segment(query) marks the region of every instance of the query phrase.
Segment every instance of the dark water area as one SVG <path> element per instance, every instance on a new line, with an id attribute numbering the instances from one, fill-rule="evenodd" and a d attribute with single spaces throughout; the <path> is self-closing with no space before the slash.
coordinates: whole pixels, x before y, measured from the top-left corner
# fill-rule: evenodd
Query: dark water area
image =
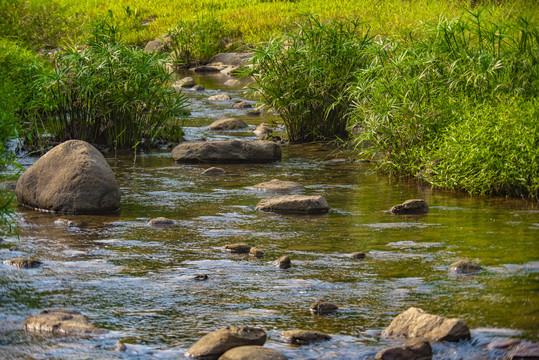
<path id="1" fill-rule="evenodd" d="M 209 332 L 228 325 L 248 325 L 262 327 L 268 334 L 267 347 L 277 349 L 292 359 L 373 359 L 378 350 L 401 343 L 380 334 L 396 315 L 414 305 L 434 314 L 463 319 L 472 330 L 472 341 L 434 344 L 434 359 L 502 359 L 503 353 L 484 349 L 495 338 L 521 338 L 527 341 L 539 341 L 539 210 L 536 203 L 500 198 L 477 198 L 450 192 L 444 192 L 374 174 L 372 165 L 353 161 L 355 155 L 321 144 L 284 145 L 282 161 L 268 164 L 220 165 L 227 173 L 219 176 L 200 176 L 201 172 L 212 165 L 177 165 L 166 150 L 134 154 L 105 154 L 121 186 L 121 213 L 109 216 L 62 216 L 18 207 L 17 212 L 18 235 L 8 235 L 0 245 L 0 261 L 22 256 L 42 260 L 42 267 L 24 271 L 0 263 L 0 359 L 179 359 L 194 342 Z M 204 76 L 196 79 L 208 89 L 203 92 L 184 91 L 191 99 L 192 117 L 185 122 L 187 139 L 253 138 L 253 127 L 262 122 L 279 121 L 276 117 L 247 117 L 244 110 L 229 109 L 230 102 L 212 103 L 205 100 L 212 94 L 227 92 L 235 99 L 244 98 L 243 83 L 229 88 L 222 84 L 227 78 Z M 296 181 L 305 186 L 304 194 L 325 196 L 331 208 L 329 214 L 312 216 L 286 216 L 255 212 L 256 203 L 269 194 L 255 190 L 252 185 L 275 178 Z M 97 325 L 111 331 L 106 335 L 85 339 L 38 336 L 23 332 L 24 319 L 52 306 L 78 309 Z M 331 334 L 332 340 L 302 347 L 286 344 L 280 332 L 292 329 L 309 329 Z M 412 197 L 427 200 L 431 211 L 425 216 L 393 216 L 386 210 Z M 205 128 L 213 121 L 226 116 L 240 117 L 251 126 L 247 131 L 212 133 Z M 224 245 L 243 241 L 266 252 L 263 259 L 221 251 Z M 450 273 L 449 264 L 460 259 L 469 259 L 484 267 L 477 275 L 462 276 Z M 311 315 L 309 305 L 318 300 L 335 303 L 340 309 L 330 316 Z M 150 228 L 147 221 L 161 215 L 178 221 L 170 228 Z M 273 261 L 284 254 L 292 259 L 292 267 L 285 271 L 274 266 Z M 58 218 L 73 220 L 78 226 L 68 227 L 54 224 Z M 366 259 L 356 260 L 348 255 L 359 251 L 367 253 Z M 113 350 L 119 340 L 128 346 L 124 353 Z M 194 281 L 195 275 L 208 274 L 208 281 Z"/>

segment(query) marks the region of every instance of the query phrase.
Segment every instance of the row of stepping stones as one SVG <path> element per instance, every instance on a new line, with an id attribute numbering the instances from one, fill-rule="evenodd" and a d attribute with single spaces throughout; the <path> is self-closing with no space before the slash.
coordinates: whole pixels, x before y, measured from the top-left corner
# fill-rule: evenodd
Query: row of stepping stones
<path id="1" fill-rule="evenodd" d="M 455 318 L 448 318 L 428 313 L 420 308 L 412 307 L 393 319 L 391 323 L 382 333 L 382 337 L 409 339 L 402 345 L 385 349 L 377 353 L 375 359 L 380 360 L 401 359 L 399 360 L 432 359 L 432 349 L 430 343 L 447 342 L 455 342 L 471 339 L 470 330 L 463 320 Z M 268 336 L 264 329 L 250 326 L 228 326 L 208 333 L 193 344 L 186 352 L 186 356 L 196 359 L 213 360 L 277 360 L 288 359 L 288 357 L 276 350 L 264 347 Z M 41 311 L 39 314 L 27 318 L 24 323 L 24 329 L 31 333 L 53 334 L 57 336 L 79 336 L 84 337 L 105 335 L 108 331 L 97 327 L 78 311 L 62 308 Z M 522 342 L 518 339 L 505 339 L 492 341 L 486 348 L 492 351 L 506 351 L 506 359 L 536 359 L 539 355 L 539 343 Z M 297 345 L 303 345 L 332 340 L 331 336 L 320 332 L 298 329 L 282 331 L 282 335 L 286 342 Z M 335 304 L 316 302 L 309 307 L 314 315 L 325 316 L 334 312 L 339 308 Z M 120 341 L 114 349 L 118 351 L 125 351 L 129 348 Z"/>

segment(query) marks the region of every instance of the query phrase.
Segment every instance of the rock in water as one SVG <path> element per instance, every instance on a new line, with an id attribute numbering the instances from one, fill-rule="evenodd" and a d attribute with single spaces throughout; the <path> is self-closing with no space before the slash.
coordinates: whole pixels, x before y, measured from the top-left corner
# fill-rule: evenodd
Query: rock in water
<path id="1" fill-rule="evenodd" d="M 4 264 L 12 266 L 19 269 L 29 269 L 38 267 L 42 264 L 40 261 L 32 259 L 28 259 L 20 257 L 11 259 L 4 261 Z"/>
<path id="2" fill-rule="evenodd" d="M 278 267 L 282 269 L 287 269 L 291 267 L 291 261 L 289 257 L 289 256 L 284 255 L 286 256 L 282 256 L 274 261 L 274 264 Z"/>
<path id="3" fill-rule="evenodd" d="M 166 227 L 173 226 L 177 223 L 175 222 L 177 221 L 163 217 L 157 217 L 159 218 L 154 218 L 149 221 L 148 224 L 149 226 L 158 227 Z"/>
<path id="4" fill-rule="evenodd" d="M 432 349 L 429 343 L 426 341 L 418 339 L 415 339 L 406 344 L 402 346 L 397 346 L 385 349 L 381 351 L 376 355 L 375 360 L 428 360 L 432 359 Z"/>
<path id="5" fill-rule="evenodd" d="M 187 142 L 181 143 L 174 148 L 171 154 L 172 158 L 177 162 L 182 163 L 265 163 L 280 160 L 282 152 L 281 145 L 270 141 L 257 140 L 253 141 L 239 140 L 219 140 L 217 141 L 209 141 Z"/>
<path id="6" fill-rule="evenodd" d="M 507 354 L 507 359 L 512 360 L 535 360 L 539 359 L 539 343 L 527 343 L 518 346 Z"/>
<path id="7" fill-rule="evenodd" d="M 229 326 L 212 332 L 204 336 L 200 339 L 187 351 L 186 355 L 192 357 L 207 360 L 216 359 L 230 349 L 241 346 L 254 345 L 262 345 L 265 343 L 267 336 L 265 331 L 259 328 L 243 326 L 239 327 L 235 326 Z"/>
<path id="8" fill-rule="evenodd" d="M 332 313 L 338 310 L 338 306 L 334 304 L 320 301 L 318 301 L 310 305 L 310 310 L 313 314 L 320 315 L 324 315 Z"/>
<path id="9" fill-rule="evenodd" d="M 53 148 L 33 164 L 19 179 L 17 183 L 16 194 L 20 203 L 31 207 L 63 213 L 80 213 L 91 214 L 117 211 L 120 203 L 120 190 L 112 170 L 101 153 L 87 142 L 76 140 L 69 140 Z"/>
<path id="10" fill-rule="evenodd" d="M 245 128 L 248 126 L 245 122 L 240 119 L 236 118 L 223 118 L 213 122 L 208 128 L 210 130 L 236 130 Z"/>
<path id="11" fill-rule="evenodd" d="M 236 347 L 230 350 L 229 350 L 219 357 L 219 360 L 287 360 L 288 358 L 283 354 L 275 350 L 261 346 L 242 346 L 240 347 Z"/>
<path id="12" fill-rule="evenodd" d="M 419 199 L 412 199 L 410 200 L 406 200 L 404 203 L 393 206 L 390 210 L 391 213 L 397 215 L 417 215 L 426 214 L 430 211 L 428 205 L 425 200 Z"/>
<path id="13" fill-rule="evenodd" d="M 295 195 L 286 195 L 282 196 L 275 196 L 262 199 L 256 206 L 257 211 L 272 212 L 280 214 L 320 214 L 327 213 L 330 208 L 325 198 L 321 196 Z"/>
<path id="14" fill-rule="evenodd" d="M 407 310 L 396 317 L 388 327 L 383 331 L 382 335 L 387 336 L 402 336 L 423 338 L 430 341 L 458 341 L 470 338 L 470 332 L 466 324 L 461 319 L 449 319 L 439 316 L 430 314 L 419 308 L 412 307 Z"/>
<path id="15" fill-rule="evenodd" d="M 296 182 L 290 181 L 285 181 L 277 179 L 272 179 L 272 180 L 254 185 L 253 188 L 260 190 L 277 193 L 286 193 L 304 191 L 304 186 Z"/>
<path id="16" fill-rule="evenodd" d="M 455 262 L 450 265 L 450 271 L 455 273 L 464 274 L 474 274 L 478 272 L 482 269 L 482 267 L 468 260 L 460 260 Z"/>
<path id="17" fill-rule="evenodd" d="M 30 332 L 51 333 L 56 335 L 73 336 L 92 336 L 102 334 L 106 332 L 106 330 L 98 328 L 89 322 L 87 318 L 78 311 L 59 308 L 57 309 L 44 310 L 37 315 L 28 317 L 25 321 L 24 326 L 26 331 Z"/>
<path id="18" fill-rule="evenodd" d="M 282 333 L 285 338 L 287 342 L 294 344 L 301 345 L 305 345 L 310 344 L 314 342 L 326 341 L 331 339 L 331 336 L 320 332 L 303 330 L 287 330 Z"/>
<path id="19" fill-rule="evenodd" d="M 210 167 L 202 172 L 201 175 L 208 176 L 215 176 L 224 174 L 227 172 L 223 169 L 218 167 Z"/>
<path id="20" fill-rule="evenodd" d="M 224 246 L 223 249 L 228 252 L 233 253 L 241 253 L 245 254 L 250 252 L 251 248 L 251 246 L 245 243 L 237 243 L 233 244 L 229 244 Z"/>

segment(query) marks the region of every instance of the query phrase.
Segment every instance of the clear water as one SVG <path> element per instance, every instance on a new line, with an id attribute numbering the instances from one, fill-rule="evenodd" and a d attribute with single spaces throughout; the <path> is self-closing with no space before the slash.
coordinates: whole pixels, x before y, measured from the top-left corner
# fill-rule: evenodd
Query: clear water
<path id="1" fill-rule="evenodd" d="M 379 336 L 395 315 L 414 305 L 431 313 L 463 319 L 472 329 L 472 340 L 463 343 L 434 345 L 435 359 L 500 359 L 503 354 L 483 349 L 494 338 L 515 337 L 539 341 L 539 210 L 536 203 L 496 198 L 472 198 L 465 195 L 439 191 L 373 174 L 371 165 L 334 159 L 353 159 L 353 155 L 321 145 L 284 146 L 283 161 L 260 165 L 222 165 L 227 174 L 215 177 L 199 176 L 209 165 L 176 165 L 167 150 L 137 154 L 105 154 L 122 187 L 121 214 L 109 216 L 63 216 L 21 208 L 17 209 L 18 235 L 5 236 L 0 246 L 0 261 L 21 256 L 42 260 L 41 268 L 21 271 L 0 263 L 0 359 L 179 359 L 200 336 L 227 325 L 250 325 L 264 328 L 270 337 L 266 345 L 296 359 L 372 359 L 380 349 L 399 343 Z M 185 123 L 187 139 L 252 138 L 251 130 L 262 121 L 278 121 L 276 117 L 244 117 L 245 110 L 228 109 L 229 103 L 208 103 L 206 97 L 224 90 L 236 99 L 244 96 L 241 87 L 225 88 L 223 78 L 207 76 L 196 78 L 209 90 L 199 93 L 185 91 L 192 99 L 193 117 Z M 273 178 L 297 181 L 304 185 L 306 194 L 322 194 L 331 206 L 330 214 L 319 216 L 283 216 L 255 212 L 255 205 L 266 195 L 250 187 Z M 23 332 L 24 318 L 52 306 L 79 309 L 95 324 L 111 331 L 107 335 L 88 339 L 45 337 Z M 300 347 L 286 344 L 280 332 L 295 328 L 321 331 L 333 336 L 331 341 Z M 386 212 L 391 206 L 411 198 L 425 198 L 432 210 L 424 217 L 398 217 Z M 242 117 L 251 127 L 248 131 L 213 133 L 204 128 L 214 120 L 229 115 Z M 484 266 L 484 271 L 472 276 L 450 275 L 449 264 L 464 257 Z M 244 241 L 266 252 L 262 259 L 222 252 L 223 245 Z M 308 306 L 319 299 L 339 305 L 339 312 L 328 316 L 314 316 Z M 162 229 L 150 228 L 146 222 L 161 215 L 179 221 L 176 226 Z M 290 255 L 292 268 L 282 271 L 271 263 L 281 255 Z M 53 224 L 60 217 L 76 221 L 79 226 L 68 228 Z M 349 254 L 359 251 L 368 253 L 364 260 L 350 259 Z M 113 350 L 117 340 L 128 345 L 124 354 Z M 194 275 L 208 274 L 208 281 L 194 281 Z"/>

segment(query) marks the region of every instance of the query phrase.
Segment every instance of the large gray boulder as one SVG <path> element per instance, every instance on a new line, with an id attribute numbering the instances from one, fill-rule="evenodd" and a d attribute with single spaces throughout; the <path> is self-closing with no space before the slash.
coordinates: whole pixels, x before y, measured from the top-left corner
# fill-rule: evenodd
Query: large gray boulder
<path id="1" fill-rule="evenodd" d="M 281 196 L 275 196 L 262 199 L 256 206 L 256 210 L 260 211 L 277 213 L 282 214 L 320 214 L 327 213 L 330 208 L 325 198 L 321 196 L 295 195 L 285 195 Z"/>
<path id="2" fill-rule="evenodd" d="M 90 323 L 88 319 L 78 311 L 60 308 L 57 309 L 43 310 L 37 315 L 28 317 L 25 321 L 24 326 L 25 330 L 29 332 L 48 333 L 66 336 L 93 336 L 105 333 L 108 331 L 101 329 Z"/>
<path id="3" fill-rule="evenodd" d="M 261 346 L 243 346 L 239 347 L 236 347 L 226 352 L 221 356 L 220 355 L 219 360 L 287 360 L 288 358 L 283 354 L 276 350 L 268 348 Z"/>
<path id="4" fill-rule="evenodd" d="M 222 354 L 235 347 L 251 345 L 258 345 L 262 346 L 265 342 L 267 337 L 266 332 L 262 329 L 253 327 L 241 326 L 231 326 L 219 329 L 207 334 L 200 339 L 187 351 L 186 356 L 207 360 L 218 359 Z"/>
<path id="5" fill-rule="evenodd" d="M 216 141 L 208 141 L 186 142 L 181 143 L 174 148 L 171 155 L 174 160 L 180 163 L 262 163 L 280 160 L 282 152 L 281 145 L 270 141 L 257 140 L 253 141 L 241 140 L 220 140 Z"/>
<path id="6" fill-rule="evenodd" d="M 98 150 L 88 143 L 80 140 L 70 140 L 56 146 L 35 162 L 17 181 L 16 194 L 20 203 L 31 207 L 63 213 L 83 213 L 87 214 L 113 212 L 119 209 L 120 199 L 120 190 L 112 170 L 103 156 Z"/>
<path id="7" fill-rule="evenodd" d="M 466 324 L 461 319 L 450 319 L 440 316 L 430 314 L 419 308 L 412 307 L 407 310 L 396 317 L 386 329 L 382 333 L 383 336 L 401 336 L 422 338 L 431 341 L 458 341 L 470 338 L 470 332 Z"/>

